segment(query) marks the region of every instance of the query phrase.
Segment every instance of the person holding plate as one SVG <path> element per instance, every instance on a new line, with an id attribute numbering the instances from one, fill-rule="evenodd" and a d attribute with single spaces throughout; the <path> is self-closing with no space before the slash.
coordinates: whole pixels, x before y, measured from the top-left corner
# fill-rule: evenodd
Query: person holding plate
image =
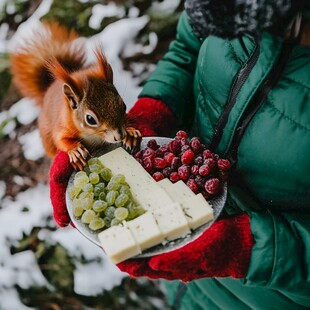
<path id="1" fill-rule="evenodd" d="M 228 195 L 224 213 L 201 237 L 179 249 L 149 258 L 128 260 L 119 264 L 119 268 L 133 277 L 147 277 L 153 279 L 163 279 L 169 303 L 176 309 L 310 309 L 310 190 L 310 166 L 308 158 L 310 151 L 310 45 L 309 2 L 282 0 L 237 1 L 193 0 L 185 2 L 185 9 L 179 20 L 176 38 L 144 86 L 138 100 L 128 114 L 128 120 L 145 136 L 172 136 L 179 128 L 190 132 L 191 136 L 197 136 L 214 152 L 230 160 L 232 166 L 228 182 Z M 66 154 L 60 153 L 55 159 L 51 169 L 51 195 L 55 219 L 60 226 L 67 226 L 70 221 L 66 209 L 64 195 L 71 171 Z"/>

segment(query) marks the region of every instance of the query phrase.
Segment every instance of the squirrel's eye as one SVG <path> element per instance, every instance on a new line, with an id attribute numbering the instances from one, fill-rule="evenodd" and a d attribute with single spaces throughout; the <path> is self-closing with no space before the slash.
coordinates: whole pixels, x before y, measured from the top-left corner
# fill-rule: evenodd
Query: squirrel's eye
<path id="1" fill-rule="evenodd" d="M 85 117 L 86 123 L 91 126 L 96 126 L 98 125 L 97 122 L 93 116 L 89 114 L 86 114 Z"/>

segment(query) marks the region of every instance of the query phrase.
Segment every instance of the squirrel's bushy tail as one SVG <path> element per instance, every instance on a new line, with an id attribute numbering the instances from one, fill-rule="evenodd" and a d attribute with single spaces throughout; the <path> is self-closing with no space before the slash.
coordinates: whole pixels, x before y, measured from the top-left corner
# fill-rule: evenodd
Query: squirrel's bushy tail
<path id="1" fill-rule="evenodd" d="M 68 72 L 73 72 L 83 67 L 86 57 L 82 42 L 78 39 L 79 37 L 77 33 L 62 26 L 55 22 L 44 23 L 42 28 L 34 32 L 33 38 L 22 43 L 10 56 L 11 70 L 13 81 L 23 96 L 29 97 L 35 99 L 40 105 L 47 89 L 55 79 L 51 71 L 51 64 L 56 60 Z"/>

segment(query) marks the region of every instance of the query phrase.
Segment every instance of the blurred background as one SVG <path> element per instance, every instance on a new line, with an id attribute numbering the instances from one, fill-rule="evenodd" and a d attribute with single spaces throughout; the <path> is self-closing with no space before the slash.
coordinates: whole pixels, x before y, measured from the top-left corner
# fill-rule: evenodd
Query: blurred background
<path id="1" fill-rule="evenodd" d="M 129 109 L 134 103 L 145 81 L 174 38 L 177 20 L 183 8 L 183 0 L 152 1 L 148 0 L 89 0 L 0 0 L 0 306 L 0 310 L 42 309 L 169 309 L 163 296 L 160 283 L 146 279 L 131 279 L 106 259 L 102 251 L 71 227 L 63 229 L 57 228 L 52 216 L 52 208 L 49 198 L 48 175 L 51 161 L 44 154 L 36 124 L 38 110 L 33 101 L 27 98 L 22 98 L 11 82 L 9 58 L 9 53 L 21 40 L 25 40 L 36 29 L 41 26 L 42 20 L 55 20 L 74 29 L 90 44 L 101 43 L 114 72 L 114 82 Z"/>

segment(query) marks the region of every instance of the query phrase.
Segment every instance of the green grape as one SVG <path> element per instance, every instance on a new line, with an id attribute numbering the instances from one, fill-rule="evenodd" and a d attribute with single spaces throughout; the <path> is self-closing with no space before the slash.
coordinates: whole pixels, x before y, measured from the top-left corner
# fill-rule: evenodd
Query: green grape
<path id="1" fill-rule="evenodd" d="M 125 207 L 126 207 L 129 213 L 128 215 L 128 219 L 134 219 L 135 217 L 135 204 L 131 201 L 127 203 Z"/>
<path id="2" fill-rule="evenodd" d="M 75 217 L 81 217 L 84 211 L 85 211 L 82 206 L 77 205 L 73 205 L 72 207 L 73 213 Z"/>
<path id="3" fill-rule="evenodd" d="M 126 194 L 121 194 L 116 198 L 115 202 L 115 206 L 118 207 L 122 207 L 126 204 L 129 199 L 129 196 Z"/>
<path id="4" fill-rule="evenodd" d="M 78 187 L 72 186 L 68 189 L 68 195 L 70 199 L 73 199 L 78 196 L 78 195 L 80 191 L 80 189 Z"/>
<path id="5" fill-rule="evenodd" d="M 91 183 L 87 183 L 83 186 L 82 190 L 85 192 L 92 192 L 93 191 L 93 187 Z"/>
<path id="6" fill-rule="evenodd" d="M 96 200 L 93 205 L 92 207 L 95 212 L 99 213 L 104 211 L 108 206 L 107 202 L 100 200 Z"/>
<path id="7" fill-rule="evenodd" d="M 86 184 L 89 182 L 89 179 L 85 172 L 82 172 L 86 174 L 85 175 L 81 175 L 78 177 L 75 176 L 73 183 L 75 187 L 80 188 L 80 189 Z M 79 171 L 77 174 L 80 172 L 81 172 L 83 171 Z"/>
<path id="8" fill-rule="evenodd" d="M 103 167 L 101 165 L 97 164 L 91 164 L 93 165 L 89 165 L 89 167 L 90 171 L 98 174 L 102 171 Z"/>
<path id="9" fill-rule="evenodd" d="M 96 214 L 93 210 L 86 210 L 83 214 L 81 218 L 82 223 L 87 224 L 88 224 L 95 218 Z"/>
<path id="10" fill-rule="evenodd" d="M 99 182 L 100 178 L 99 179 L 99 174 L 95 172 L 91 172 L 89 175 L 89 181 L 93 184 L 97 184 Z"/>
<path id="11" fill-rule="evenodd" d="M 112 219 L 114 218 L 114 215 L 116 208 L 114 207 L 108 207 L 105 211 L 104 213 L 106 217 L 110 217 L 108 218 Z"/>
<path id="12" fill-rule="evenodd" d="M 115 218 L 114 217 L 111 221 L 111 224 L 109 225 L 114 226 L 121 224 L 121 221 Z"/>
<path id="13" fill-rule="evenodd" d="M 137 215 L 138 216 L 139 216 L 145 213 L 147 211 L 141 206 L 139 205 L 135 207 L 135 211 Z"/>
<path id="14" fill-rule="evenodd" d="M 76 199 L 73 199 L 72 204 L 73 207 L 82 207 L 82 199 L 78 198 L 74 198 Z"/>
<path id="15" fill-rule="evenodd" d="M 106 193 L 104 192 L 102 192 L 100 193 L 98 198 L 100 199 L 98 200 L 102 200 L 105 201 L 106 199 Z"/>
<path id="16" fill-rule="evenodd" d="M 94 218 L 89 224 L 89 228 L 94 231 L 101 229 L 105 226 L 105 223 L 103 219 L 101 218 Z"/>
<path id="17" fill-rule="evenodd" d="M 101 178 L 105 181 L 107 182 L 111 179 L 112 175 L 112 171 L 108 168 L 104 167 L 101 171 L 100 174 Z"/>
<path id="18" fill-rule="evenodd" d="M 118 192 L 114 190 L 110 191 L 109 191 L 106 196 L 106 200 L 109 206 L 112 206 L 115 202 L 116 199 L 118 195 Z"/>
<path id="19" fill-rule="evenodd" d="M 75 177 L 73 178 L 77 179 L 83 177 L 81 178 L 87 177 L 87 175 L 85 171 L 78 171 L 75 175 Z"/>
<path id="20" fill-rule="evenodd" d="M 88 210 L 92 208 L 93 200 L 94 199 L 88 198 L 83 198 L 81 201 L 81 205 L 84 210 Z"/>
<path id="21" fill-rule="evenodd" d="M 110 227 L 111 225 L 111 219 L 108 217 L 104 217 L 103 220 L 106 227 Z"/>
<path id="22" fill-rule="evenodd" d="M 100 194 L 100 193 L 104 191 L 105 187 L 105 183 L 101 182 L 97 184 L 96 184 L 94 188 L 94 194 L 97 198 Z"/>
<path id="23" fill-rule="evenodd" d="M 87 161 L 88 165 L 89 166 L 90 166 L 94 164 L 96 164 L 102 166 L 102 165 L 98 157 L 94 157 L 92 158 L 91 158 Z"/>
<path id="24" fill-rule="evenodd" d="M 129 213 L 128 209 L 127 209 L 123 207 L 120 207 L 116 209 L 114 213 L 115 218 L 121 221 L 125 220 L 128 216 Z"/>
<path id="25" fill-rule="evenodd" d="M 93 192 L 81 192 L 78 197 L 80 198 L 78 199 L 82 199 L 87 198 L 93 199 L 94 195 Z"/>
<path id="26" fill-rule="evenodd" d="M 129 196 L 130 198 L 131 194 L 131 191 L 129 186 L 127 185 L 122 185 L 120 188 L 120 192 L 121 194 L 125 194 Z"/>
<path id="27" fill-rule="evenodd" d="M 111 182 L 112 182 L 124 184 L 126 182 L 125 180 L 125 176 L 122 174 L 117 174 L 113 176 L 112 175 Z"/>
<path id="28" fill-rule="evenodd" d="M 83 168 L 85 169 L 84 170 L 87 175 L 88 176 L 91 172 L 88 166 L 87 166 Z"/>
<path id="29" fill-rule="evenodd" d="M 106 185 L 107 190 L 112 191 L 116 191 L 120 189 L 121 185 L 118 183 L 112 181 L 112 178 L 107 185 L 107 187 Z"/>

